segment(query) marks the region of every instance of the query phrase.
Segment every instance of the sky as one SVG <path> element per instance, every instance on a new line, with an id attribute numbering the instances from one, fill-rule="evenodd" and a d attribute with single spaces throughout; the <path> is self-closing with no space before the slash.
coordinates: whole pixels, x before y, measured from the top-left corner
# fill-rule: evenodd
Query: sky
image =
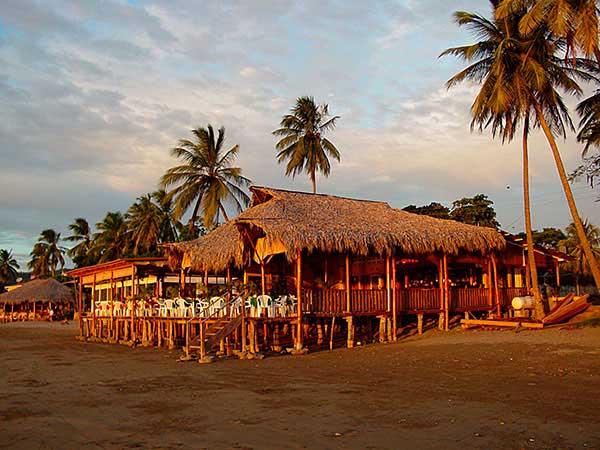
<path id="1" fill-rule="evenodd" d="M 287 178 L 275 158 L 275 137 L 271 133 L 300 96 L 311 95 L 341 119 L 329 137 L 341 152 L 341 163 L 333 163 L 330 178 L 317 177 L 318 192 L 389 202 L 394 208 L 440 202 L 448 206 L 458 198 L 483 193 L 492 199 L 502 227 L 512 233 L 523 230 L 520 141 L 503 145 L 488 133 L 470 132 L 470 107 L 478 87 L 465 84 L 448 91 L 444 83 L 465 65 L 453 57 L 437 58 L 445 48 L 474 42 L 474 38 L 453 22 L 452 13 L 460 9 L 490 15 L 486 0 L 306 1 L 260 0 L 240 1 L 129 0 L 1 0 L 0 5 L 0 248 L 12 249 L 23 268 L 40 231 L 50 227 L 68 236 L 68 225 L 78 216 L 94 224 L 109 211 L 125 211 L 137 197 L 156 189 L 160 176 L 177 162 L 168 153 L 180 138 L 190 138 L 190 129 L 209 124 L 226 127 L 226 146 L 240 145 L 238 164 L 253 184 L 310 191 L 309 177 Z M 533 227 L 565 227 L 571 221 L 548 145 L 537 131 L 530 143 Z M 572 185 L 582 216 L 600 225 L 597 193 L 582 182 Z M 581 147 L 571 135 L 559 144 L 568 171 L 581 162 Z"/>

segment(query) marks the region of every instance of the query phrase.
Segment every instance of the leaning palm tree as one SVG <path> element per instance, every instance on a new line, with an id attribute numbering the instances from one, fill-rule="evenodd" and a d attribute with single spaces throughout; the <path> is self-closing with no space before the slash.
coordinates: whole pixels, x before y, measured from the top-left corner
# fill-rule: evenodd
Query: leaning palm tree
<path id="1" fill-rule="evenodd" d="M 529 173 L 528 138 L 530 130 L 531 103 L 532 89 L 529 80 L 531 73 L 535 73 L 537 67 L 533 61 L 530 49 L 532 42 L 519 38 L 519 14 L 510 15 L 509 20 L 489 20 L 479 15 L 466 12 L 455 12 L 455 19 L 460 26 L 465 26 L 482 40 L 474 44 L 447 49 L 441 56 L 454 55 L 472 64 L 447 81 L 448 89 L 463 81 L 473 81 L 481 83 L 481 88 L 471 108 L 473 118 L 471 124 L 471 129 L 477 128 L 481 131 L 485 128 L 491 128 L 493 137 L 500 136 L 502 143 L 512 140 L 519 125 L 522 125 L 523 188 L 524 198 L 524 213 L 528 254 L 528 263 L 532 289 L 536 302 L 538 315 L 544 314 L 535 261 L 531 217 L 529 186 Z M 496 2 L 491 2 L 494 7 Z M 527 286 L 530 282 L 528 277 Z"/>
<path id="2" fill-rule="evenodd" d="M 197 141 L 179 140 L 179 146 L 171 150 L 172 155 L 182 160 L 184 164 L 170 168 L 162 177 L 160 185 L 164 190 L 170 186 L 176 186 L 168 193 L 175 201 L 175 217 L 179 220 L 188 209 L 193 205 L 189 226 L 192 230 L 201 210 L 204 224 L 208 228 L 213 228 L 218 212 L 222 213 L 224 219 L 229 220 L 224 206 L 226 202 L 231 203 L 237 212 L 241 212 L 249 203 L 250 199 L 243 189 L 250 184 L 250 180 L 243 176 L 241 168 L 231 166 L 240 151 L 237 144 L 225 152 L 223 146 L 225 139 L 225 127 L 220 127 L 216 137 L 213 128 L 210 124 L 205 128 L 197 128 L 191 131 Z"/>
<path id="3" fill-rule="evenodd" d="M 127 216 L 127 225 L 131 234 L 132 247 L 133 255 L 146 254 L 152 254 L 156 253 L 159 243 L 161 227 L 163 219 L 160 209 L 153 203 L 151 194 L 147 194 L 137 198 L 136 202 L 129 208 Z"/>
<path id="4" fill-rule="evenodd" d="M 32 269 L 34 275 L 42 276 L 47 275 L 56 276 L 57 269 L 64 267 L 65 262 L 64 258 L 65 248 L 60 245 L 61 238 L 61 234 L 52 229 L 47 229 L 42 231 L 37 243 L 34 246 L 30 255 L 32 258 L 28 264 L 29 268 Z"/>
<path id="5" fill-rule="evenodd" d="M 565 268 L 572 270 L 575 275 L 577 294 L 580 295 L 580 283 L 579 281 L 581 276 L 588 276 L 591 274 L 589 261 L 585 254 L 575 226 L 572 222 L 565 230 L 565 234 L 566 238 L 559 243 L 559 247 L 568 254 L 573 257 L 573 261 L 567 263 Z M 593 254 L 595 259 L 600 258 L 600 229 L 592 224 L 585 220 L 583 224 L 587 240 L 591 245 Z"/>
<path id="6" fill-rule="evenodd" d="M 16 260 L 13 256 L 12 250 L 0 249 L 0 284 L 5 284 L 10 282 L 16 280 L 18 273 L 19 265 Z"/>
<path id="7" fill-rule="evenodd" d="M 279 129 L 272 131 L 274 135 L 283 137 L 275 144 L 278 151 L 277 158 L 279 164 L 287 160 L 286 175 L 294 177 L 304 171 L 309 175 L 312 185 L 313 193 L 316 193 L 316 171 L 320 172 L 326 177 L 330 175 L 331 167 L 328 155 L 340 162 L 340 153 L 333 143 L 323 136 L 326 132 L 333 130 L 339 116 L 330 117 L 327 104 L 317 105 L 312 97 L 303 96 L 297 99 L 295 106 L 291 109 L 290 114 L 283 116 Z"/>
<path id="8" fill-rule="evenodd" d="M 479 96 L 482 106 L 490 103 L 486 98 L 497 97 L 499 108 L 494 106 L 490 111 L 503 114 L 512 109 L 517 109 L 521 118 L 542 129 L 550 145 L 575 225 L 582 236 L 583 231 L 572 193 L 554 135 L 566 136 L 566 128 L 573 128 L 567 109 L 558 91 L 576 95 L 581 95 L 581 89 L 575 80 L 580 79 L 587 81 L 594 78 L 587 71 L 595 70 L 591 61 L 579 58 L 570 58 L 567 63 L 560 53 L 564 45 L 564 40 L 552 34 L 549 29 L 541 26 L 532 35 L 524 35 L 514 26 L 527 11 L 525 10 L 499 20 L 489 21 L 481 17 L 467 13 L 457 13 L 457 20 L 473 28 L 478 35 L 497 37 L 503 43 L 494 47 L 489 42 L 479 46 L 470 46 L 451 49 L 446 52 L 461 55 L 469 60 L 474 59 L 478 61 L 454 77 L 455 82 L 467 79 L 474 79 L 483 83 Z M 527 122 L 524 138 L 524 164 L 527 160 L 526 136 L 530 127 Z M 480 124 L 494 123 L 494 119 L 482 114 Z M 596 283 L 600 287 L 600 271 L 597 266 L 593 270 Z M 502 26 L 507 30 L 503 37 L 499 37 L 498 30 Z M 513 72 L 518 75 L 513 78 L 505 79 L 506 74 Z M 528 237 L 528 247 L 532 249 L 532 237 Z M 497 7 L 499 1 L 492 1 L 492 7 Z M 507 58 L 506 54 L 514 54 L 514 58 Z M 474 108 L 474 117 L 478 116 L 477 112 Z M 530 256 L 531 265 L 535 259 Z M 591 252 L 588 245 L 586 252 Z"/>
<path id="9" fill-rule="evenodd" d="M 73 223 L 68 226 L 68 227 L 72 234 L 64 239 L 77 244 L 67 251 L 67 255 L 71 258 L 77 267 L 85 266 L 91 262 L 88 259 L 91 247 L 93 242 L 91 228 L 89 224 L 85 218 L 76 218 Z"/>
<path id="10" fill-rule="evenodd" d="M 126 219 L 122 212 L 108 212 L 103 220 L 95 225 L 97 230 L 93 237 L 93 245 L 90 251 L 98 255 L 98 262 L 105 262 L 120 258 L 126 255 L 129 249 L 130 241 L 129 231 L 127 227 Z"/>

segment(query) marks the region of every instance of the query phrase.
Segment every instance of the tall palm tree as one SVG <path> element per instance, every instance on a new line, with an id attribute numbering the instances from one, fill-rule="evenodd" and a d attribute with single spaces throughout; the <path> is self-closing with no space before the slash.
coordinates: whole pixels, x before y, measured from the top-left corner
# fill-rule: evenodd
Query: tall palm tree
<path id="1" fill-rule="evenodd" d="M 5 284 L 10 282 L 16 280 L 18 273 L 19 265 L 14 257 L 13 258 L 12 250 L 0 249 L 0 284 Z"/>
<path id="2" fill-rule="evenodd" d="M 595 58 L 600 63 L 600 52 L 598 48 L 598 20 L 596 0 L 502 0 L 496 10 L 496 17 L 502 20 L 525 9 L 526 13 L 521 15 L 519 23 L 519 31 L 524 35 L 530 35 L 534 33 L 541 27 L 548 28 L 553 35 L 560 38 L 564 38 L 566 47 L 565 58 L 574 57 L 579 51 L 589 58 Z"/>
<path id="3" fill-rule="evenodd" d="M 456 14 L 459 24 L 467 25 L 477 34 L 489 38 L 475 45 L 450 49 L 443 54 L 455 54 L 476 62 L 455 76 L 449 84 L 468 79 L 482 81 L 482 88 L 472 108 L 475 123 L 481 127 L 489 125 L 498 126 L 498 121 L 506 127 L 512 121 L 511 127 L 523 120 L 524 124 L 523 152 L 524 160 L 524 195 L 528 198 L 528 169 L 527 140 L 530 124 L 541 127 L 550 145 L 575 225 L 579 228 L 580 220 L 553 133 L 566 136 L 566 128 L 573 128 L 567 109 L 557 90 L 579 96 L 581 90 L 575 79 L 592 80 L 588 72 L 593 67 L 589 60 L 571 57 L 567 63 L 559 53 L 564 46 L 564 40 L 553 35 L 550 30 L 542 26 L 537 28 L 536 33 L 524 35 L 520 32 L 519 25 L 526 9 L 500 19 L 489 21 L 477 15 L 461 12 Z M 528 243 L 530 267 L 534 266 L 531 226 L 529 221 Z M 524 206 L 527 225 L 528 219 L 529 201 L 526 197 Z M 597 270 L 597 283 L 600 287 L 600 270 Z M 493 8 L 498 7 L 498 1 L 491 1 Z M 541 301 L 538 300 L 538 313 L 541 313 Z M 532 276 L 536 274 L 535 270 L 531 270 Z M 541 299 L 537 293 L 536 298 Z"/>
<path id="4" fill-rule="evenodd" d="M 137 198 L 136 202 L 129 208 L 127 216 L 127 225 L 130 231 L 130 235 L 132 244 L 133 255 L 156 253 L 158 246 L 163 218 L 160 210 L 157 205 L 153 203 L 151 194 L 147 194 Z"/>
<path id="5" fill-rule="evenodd" d="M 120 258 L 127 254 L 130 244 L 130 238 L 125 217 L 120 211 L 115 212 L 108 212 L 103 220 L 95 225 L 98 231 L 94 234 L 94 242 L 91 251 L 98 255 L 98 262 L 104 262 Z"/>
<path id="6" fill-rule="evenodd" d="M 575 274 L 577 293 L 579 295 L 580 286 L 579 280 L 581 276 L 589 276 L 591 272 L 591 267 L 582 246 L 576 228 L 572 222 L 565 230 L 565 239 L 559 243 L 559 247 L 575 259 L 567 264 L 565 268 L 572 270 Z M 585 220 L 583 224 L 587 240 L 591 245 L 593 254 L 595 259 L 600 258 L 600 228 L 597 227 Z"/>
<path id="7" fill-rule="evenodd" d="M 65 262 L 64 258 L 65 248 L 60 245 L 61 238 L 61 234 L 52 229 L 47 229 L 42 231 L 37 243 L 34 246 L 30 255 L 32 258 L 28 264 L 29 268 L 33 270 L 33 274 L 41 276 L 47 275 L 56 276 L 56 270 L 64 267 Z"/>
<path id="8" fill-rule="evenodd" d="M 588 157 L 589 150 L 593 147 L 600 147 L 600 89 L 595 94 L 584 100 L 577 106 L 577 111 L 580 117 L 579 130 L 577 137 L 578 141 L 584 143 L 584 148 L 582 154 L 584 163 L 580 166 L 571 174 L 571 178 L 576 179 L 582 175 L 586 175 L 588 180 L 593 188 L 595 178 L 600 174 L 600 152 Z"/>
<path id="9" fill-rule="evenodd" d="M 197 141 L 179 140 L 179 146 L 172 149 L 171 154 L 182 160 L 184 164 L 168 169 L 161 179 L 160 187 L 165 189 L 171 186 L 176 186 L 168 193 L 175 201 L 175 216 L 178 220 L 194 204 L 189 224 L 191 230 L 201 210 L 205 227 L 210 228 L 214 227 L 216 215 L 221 212 L 225 220 L 229 220 L 224 205 L 227 202 L 231 203 L 237 212 L 241 212 L 249 203 L 250 199 L 243 189 L 250 184 L 250 180 L 243 176 L 241 168 L 231 166 L 240 151 L 237 144 L 225 152 L 223 146 L 225 139 L 225 127 L 220 127 L 216 138 L 212 125 L 208 124 L 207 128 L 197 128 L 191 131 Z"/>
<path id="10" fill-rule="evenodd" d="M 91 227 L 85 218 L 76 218 L 68 227 L 72 234 L 64 239 L 77 244 L 67 251 L 67 255 L 71 258 L 77 267 L 81 267 L 92 263 L 89 260 L 90 254 L 90 250 L 93 244 Z"/>
<path id="11" fill-rule="evenodd" d="M 159 209 L 161 217 L 161 221 L 159 237 L 160 242 L 166 243 L 169 242 L 177 242 L 178 238 L 177 229 L 178 220 L 175 218 L 173 200 L 163 188 L 152 193 L 151 195 L 154 202 Z"/>
<path id="12" fill-rule="evenodd" d="M 333 143 L 323 136 L 326 132 L 333 130 L 339 116 L 330 117 L 327 104 L 317 105 L 312 97 L 305 96 L 297 99 L 295 105 L 287 115 L 283 116 L 279 129 L 272 131 L 274 135 L 283 137 L 275 144 L 278 151 L 277 158 L 279 164 L 287 160 L 286 175 L 294 177 L 304 171 L 309 175 L 312 185 L 313 193 L 316 193 L 316 171 L 320 172 L 326 177 L 330 175 L 331 167 L 328 155 L 340 162 L 340 153 Z"/>

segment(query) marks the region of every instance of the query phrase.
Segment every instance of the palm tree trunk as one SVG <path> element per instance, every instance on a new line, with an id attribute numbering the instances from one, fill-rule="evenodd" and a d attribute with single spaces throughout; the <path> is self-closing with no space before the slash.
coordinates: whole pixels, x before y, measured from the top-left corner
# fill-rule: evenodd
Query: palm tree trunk
<path id="1" fill-rule="evenodd" d="M 315 169 L 312 169 L 310 175 L 311 182 L 312 184 L 312 189 L 314 195 L 316 192 L 316 176 Z"/>
<path id="2" fill-rule="evenodd" d="M 561 182 L 574 223 L 579 238 L 586 258 L 589 264 L 597 289 L 600 289 L 600 269 L 594 256 L 588 240 L 585 233 L 581 219 L 579 215 L 565 169 L 556 142 L 548 125 L 543 115 L 539 104 L 535 102 L 535 107 L 540 124 L 549 143 L 554 157 Z"/>
<path id="3" fill-rule="evenodd" d="M 223 215 L 224 219 L 225 222 L 229 221 L 228 215 L 227 215 L 225 210 L 222 204 L 219 201 L 219 209 Z"/>
<path id="4" fill-rule="evenodd" d="M 188 224 L 188 228 L 190 232 L 190 233 L 194 231 L 195 223 L 197 219 L 198 215 L 198 211 L 201 203 L 202 197 L 202 195 L 200 195 L 197 200 L 189 222 Z"/>
<path id="5" fill-rule="evenodd" d="M 526 233 L 526 237 L 528 257 L 527 257 L 531 279 L 531 284 L 535 302 L 535 312 L 536 318 L 540 319 L 544 316 L 545 312 L 543 301 L 540 293 L 534 247 L 531 218 L 529 180 L 528 138 L 529 124 L 529 115 L 526 115 L 524 122 L 522 146 L 523 152 L 523 183 L 524 205 L 524 213 Z"/>

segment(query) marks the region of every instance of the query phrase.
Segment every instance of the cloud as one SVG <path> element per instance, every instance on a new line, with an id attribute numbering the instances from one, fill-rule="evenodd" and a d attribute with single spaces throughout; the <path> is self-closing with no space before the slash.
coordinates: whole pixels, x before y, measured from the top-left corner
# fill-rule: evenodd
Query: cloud
<path id="1" fill-rule="evenodd" d="M 511 223 L 519 216 L 520 152 L 518 141 L 503 147 L 488 134 L 470 133 L 469 109 L 477 87 L 464 85 L 447 92 L 443 84 L 461 65 L 451 58 L 437 59 L 443 49 L 472 39 L 452 23 L 451 12 L 457 9 L 483 9 L 476 0 L 355 2 L 310 0 L 302 3 L 267 0 L 248 2 L 203 2 L 146 0 L 137 2 L 77 0 L 6 0 L 0 3 L 0 248 L 9 247 L 26 256 L 42 228 L 53 227 L 64 233 L 74 217 L 84 216 L 94 223 L 109 210 L 125 210 L 138 195 L 154 190 L 164 170 L 175 163 L 168 151 L 195 126 L 226 126 L 226 146 L 241 145 L 238 163 L 255 183 L 308 190 L 308 178 L 287 179 L 275 158 L 275 138 L 271 133 L 299 95 L 312 95 L 320 102 L 329 102 L 331 113 L 341 115 L 338 127 L 330 136 L 342 153 L 342 163 L 334 163 L 330 179 L 317 178 L 320 191 L 388 201 L 398 207 L 438 200 L 448 204 L 457 197 L 483 192 L 496 199 L 501 223 Z M 568 214 L 563 206 L 547 208 L 548 198 L 562 205 L 553 163 L 542 136 L 532 138 L 532 177 L 534 192 L 552 192 L 540 198 L 538 224 L 567 224 Z M 579 162 L 578 146 L 572 139 L 561 145 L 567 167 L 572 168 Z M 590 200 L 584 198 L 583 214 L 600 221 Z M 590 195 L 582 187 L 578 196 Z"/>

